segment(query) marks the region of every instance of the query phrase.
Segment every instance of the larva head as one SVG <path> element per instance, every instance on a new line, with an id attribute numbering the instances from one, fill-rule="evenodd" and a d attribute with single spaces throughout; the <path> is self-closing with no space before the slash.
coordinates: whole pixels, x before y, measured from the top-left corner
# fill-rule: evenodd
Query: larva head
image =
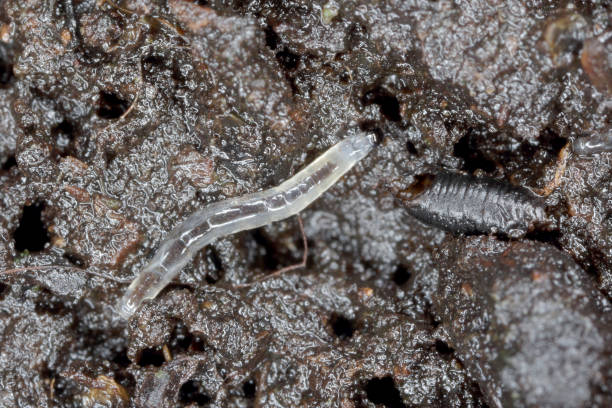
<path id="1" fill-rule="evenodd" d="M 377 144 L 377 139 L 376 135 L 372 132 L 360 132 L 356 134 L 347 138 L 342 145 L 342 151 L 349 157 L 354 157 L 360 159 L 366 156 Z"/>
<path id="2" fill-rule="evenodd" d="M 369 131 L 367 134 L 368 141 L 369 141 L 372 146 L 377 146 L 381 144 L 382 142 L 382 135 L 377 133 L 373 131 Z"/>

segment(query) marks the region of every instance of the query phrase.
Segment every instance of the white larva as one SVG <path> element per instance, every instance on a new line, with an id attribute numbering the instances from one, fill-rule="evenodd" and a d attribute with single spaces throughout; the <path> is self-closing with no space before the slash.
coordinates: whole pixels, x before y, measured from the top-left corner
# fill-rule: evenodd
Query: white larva
<path id="1" fill-rule="evenodd" d="M 241 231 L 260 227 L 287 218 L 300 212 L 320 196 L 376 146 L 376 138 L 373 134 L 359 132 L 354 135 L 346 138 L 330 148 L 304 169 L 278 186 L 259 192 L 220 201 L 209 205 L 191 215 L 168 234 L 151 260 L 131 283 L 118 306 L 118 313 L 127 320 L 146 299 L 153 299 L 180 271 L 193 257 L 197 251 L 220 237 Z"/>

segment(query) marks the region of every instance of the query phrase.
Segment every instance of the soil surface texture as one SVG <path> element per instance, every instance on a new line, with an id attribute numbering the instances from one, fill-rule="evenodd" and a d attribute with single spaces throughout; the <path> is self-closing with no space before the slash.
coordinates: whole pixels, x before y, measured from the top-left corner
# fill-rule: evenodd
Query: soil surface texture
<path id="1" fill-rule="evenodd" d="M 353 0 L 289 1 L 257 0 L 1 0 L 0 5 L 0 407 L 612 407 L 612 66 L 612 5 L 609 0 Z M 304 248 L 297 218 L 221 238 L 201 251 L 156 299 L 145 302 L 127 322 L 118 317 L 114 306 L 171 229 L 190 214 L 210 203 L 279 185 L 355 129 L 374 131 L 382 143 L 301 215 L 308 244 L 307 266 L 265 278 L 301 260 Z M 439 173 L 465 181 L 461 190 L 446 184 L 441 200 L 425 199 L 419 220 L 411 214 L 412 197 Z M 604 141 L 597 149 L 584 148 L 589 141 Z M 459 230 L 468 218 L 476 230 Z M 427 221 L 446 207 L 436 223 Z M 506 220 L 525 226 L 517 232 Z M 517 204 L 502 191 L 513 191 Z"/>

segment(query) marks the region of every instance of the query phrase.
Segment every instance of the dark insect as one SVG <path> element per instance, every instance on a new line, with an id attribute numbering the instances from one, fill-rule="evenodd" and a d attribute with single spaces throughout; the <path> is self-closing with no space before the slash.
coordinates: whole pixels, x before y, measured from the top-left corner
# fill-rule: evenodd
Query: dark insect
<path id="1" fill-rule="evenodd" d="M 466 175 L 449 173 L 441 173 L 436 175 L 426 175 L 417 177 L 417 181 L 407 189 L 396 193 L 401 202 L 405 205 L 411 215 L 423 222 L 455 233 L 474 234 L 496 233 L 517 239 L 537 227 L 548 225 L 550 221 L 545 213 L 543 199 L 525 188 L 513 186 L 492 178 L 478 178 Z"/>

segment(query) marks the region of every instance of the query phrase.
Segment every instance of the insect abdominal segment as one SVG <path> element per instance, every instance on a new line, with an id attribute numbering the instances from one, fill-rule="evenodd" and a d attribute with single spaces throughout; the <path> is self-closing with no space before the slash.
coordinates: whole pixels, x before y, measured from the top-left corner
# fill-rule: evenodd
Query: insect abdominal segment
<path id="1" fill-rule="evenodd" d="M 444 172 L 434 175 L 429 174 L 416 177 L 416 181 L 405 190 L 396 192 L 397 197 L 411 215 L 424 223 L 458 234 L 497 234 L 514 238 L 523 236 L 534 229 L 547 226 L 551 222 L 546 214 L 543 199 L 525 188 L 510 185 L 491 178 L 479 178 L 467 175 Z"/>

